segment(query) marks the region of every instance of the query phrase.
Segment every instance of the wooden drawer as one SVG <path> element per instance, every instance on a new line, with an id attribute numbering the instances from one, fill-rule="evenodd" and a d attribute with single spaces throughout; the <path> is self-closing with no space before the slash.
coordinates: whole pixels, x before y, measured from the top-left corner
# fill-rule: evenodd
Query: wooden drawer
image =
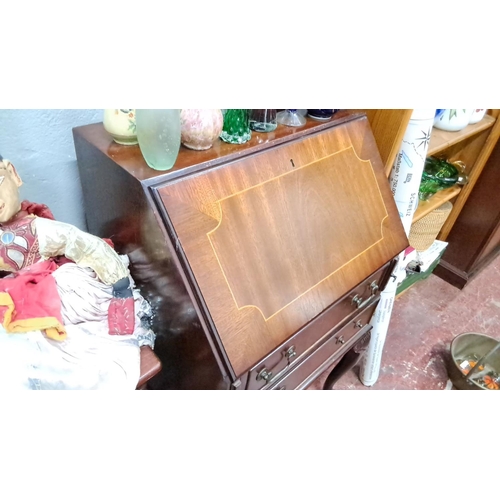
<path id="1" fill-rule="evenodd" d="M 374 312 L 378 302 L 378 297 L 376 301 L 353 319 L 345 326 L 323 343 L 319 342 L 320 346 L 316 345 L 311 349 L 312 353 L 300 362 L 291 367 L 288 373 L 267 386 L 262 389 L 283 390 L 293 390 L 304 389 L 309 385 L 322 373 L 338 359 L 351 349 L 361 337 L 370 331 L 372 327 L 369 323 L 370 319 Z"/>
<path id="2" fill-rule="evenodd" d="M 260 389 L 281 377 L 295 365 L 301 362 L 310 351 L 312 346 L 322 339 L 345 325 L 359 314 L 359 310 L 374 302 L 385 285 L 392 271 L 392 263 L 388 263 L 361 283 L 348 294 L 334 304 L 272 352 L 250 370 L 246 389 Z"/>

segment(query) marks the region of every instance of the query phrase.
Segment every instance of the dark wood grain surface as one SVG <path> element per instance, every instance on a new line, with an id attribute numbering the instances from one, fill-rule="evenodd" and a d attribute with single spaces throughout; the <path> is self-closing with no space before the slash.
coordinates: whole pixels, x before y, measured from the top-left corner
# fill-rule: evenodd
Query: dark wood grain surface
<path id="1" fill-rule="evenodd" d="M 360 118 L 260 153 L 205 170 L 200 174 L 168 182 L 158 190 L 178 239 L 179 249 L 187 258 L 235 373 L 239 376 L 303 325 L 307 323 L 405 248 L 407 243 L 367 120 Z"/>
<path id="2" fill-rule="evenodd" d="M 463 288 L 471 278 L 485 266 L 500 250 L 500 197 L 498 193 L 500 182 L 500 143 L 497 143 L 481 174 L 454 225 L 448 237 L 448 246 L 439 265 L 433 272 L 459 288 Z"/>
<path id="3" fill-rule="evenodd" d="M 342 110 L 328 123 L 309 121 L 301 128 L 279 126 L 273 134 L 255 134 L 245 145 L 231 145 L 217 141 L 212 149 L 200 152 L 181 148 L 174 169 L 160 173 L 146 166 L 138 146 L 116 145 L 100 123 L 74 128 L 75 146 L 83 188 L 89 231 L 114 240 L 118 250 L 129 255 L 134 280 L 154 307 L 153 327 L 157 335 L 155 350 L 164 368 L 149 383 L 154 388 L 248 388 L 249 371 L 295 334 L 304 330 L 313 343 L 341 324 L 340 313 L 348 308 L 344 321 L 352 315 L 350 293 L 376 271 L 381 269 L 408 245 L 366 115 Z M 307 377 L 319 370 L 316 357 L 307 363 Z M 338 315 L 333 309 L 341 304 Z"/>
<path id="4" fill-rule="evenodd" d="M 137 385 L 137 389 L 142 389 L 146 388 L 148 382 L 156 375 L 161 371 L 161 363 L 159 359 L 155 354 L 153 350 L 148 346 L 142 346 L 140 349 L 140 376 L 139 381 Z"/>
<path id="5" fill-rule="evenodd" d="M 303 361 L 310 353 L 317 346 L 327 341 L 356 317 L 362 309 L 358 308 L 353 298 L 360 297 L 365 304 L 363 307 L 370 307 L 379 297 L 370 285 L 376 283 L 382 290 L 390 276 L 392 269 L 392 265 L 388 264 L 370 276 L 348 294 L 333 304 L 322 313 L 298 331 L 283 344 L 277 348 L 250 370 L 247 389 L 260 389 L 274 381 L 281 369 L 286 366 L 293 366 Z M 257 375 L 264 369 L 273 373 L 273 379 L 266 381 Z M 344 344 L 339 343 L 337 347 L 339 358 L 346 350 Z M 292 347 L 295 356 L 290 360 L 287 354 Z"/>

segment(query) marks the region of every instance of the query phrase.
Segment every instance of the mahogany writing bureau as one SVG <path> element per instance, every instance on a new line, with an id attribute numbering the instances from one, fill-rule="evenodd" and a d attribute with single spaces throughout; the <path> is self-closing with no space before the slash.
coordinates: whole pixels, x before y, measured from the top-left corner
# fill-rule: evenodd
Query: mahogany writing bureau
<path id="1" fill-rule="evenodd" d="M 219 141 L 208 151 L 192 151 L 182 147 L 173 170 L 162 172 L 148 168 L 137 146 L 122 146 L 113 142 L 100 123 L 73 129 L 89 232 L 113 239 L 118 252 L 129 255 L 132 277 L 154 309 L 153 329 L 157 336 L 155 352 L 162 362 L 162 371 L 148 383 L 152 389 L 302 389 L 335 364 L 370 332 L 369 322 L 384 284 L 389 280 L 393 259 L 408 245 L 367 118 L 363 114 L 340 111 L 329 123 L 309 121 L 301 128 L 280 127 L 270 134 L 255 133 L 245 145 L 231 145 Z"/>

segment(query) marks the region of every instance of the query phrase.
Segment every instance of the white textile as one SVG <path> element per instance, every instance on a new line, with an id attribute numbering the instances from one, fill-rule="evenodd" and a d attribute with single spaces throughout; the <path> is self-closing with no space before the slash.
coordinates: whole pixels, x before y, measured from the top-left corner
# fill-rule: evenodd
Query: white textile
<path id="1" fill-rule="evenodd" d="M 89 389 L 132 390 L 136 388 L 140 372 L 140 345 L 153 345 L 154 333 L 141 325 L 141 316 L 147 313 L 147 304 L 138 291 L 134 289 L 135 320 L 135 329 L 132 335 L 108 335 L 107 312 L 112 295 L 112 288 L 99 281 L 91 269 L 69 263 L 63 265 L 53 273 L 62 303 L 62 314 L 67 334 L 65 341 L 56 341 L 49 339 L 40 331 L 33 331 L 25 333 L 7 333 L 0 325 L 0 390 L 37 389 Z"/>

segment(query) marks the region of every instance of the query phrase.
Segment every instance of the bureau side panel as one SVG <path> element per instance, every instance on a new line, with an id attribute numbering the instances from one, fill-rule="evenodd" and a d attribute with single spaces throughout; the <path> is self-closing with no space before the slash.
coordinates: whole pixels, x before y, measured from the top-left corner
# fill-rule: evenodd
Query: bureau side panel
<path id="1" fill-rule="evenodd" d="M 229 389 L 230 381 L 216 356 L 200 322 L 197 310 L 187 290 L 180 270 L 175 260 L 163 229 L 159 224 L 153 207 L 141 183 L 91 144 L 75 130 L 74 135 L 75 147 L 83 192 L 88 230 L 93 234 L 112 239 L 118 252 L 129 256 L 131 274 L 141 292 L 151 305 L 154 313 L 151 327 L 156 334 L 155 352 L 162 362 L 162 370 L 149 384 L 152 389 Z"/>

